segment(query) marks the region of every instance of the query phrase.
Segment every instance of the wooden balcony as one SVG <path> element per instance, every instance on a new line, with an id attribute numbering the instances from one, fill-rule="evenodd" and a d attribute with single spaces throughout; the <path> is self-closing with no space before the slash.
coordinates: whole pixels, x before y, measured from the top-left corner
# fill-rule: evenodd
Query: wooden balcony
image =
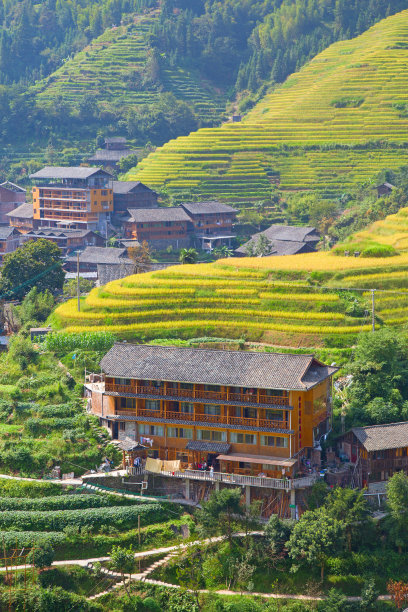
<path id="1" fill-rule="evenodd" d="M 138 395 L 149 395 L 161 397 L 163 399 L 182 398 L 187 401 L 204 399 L 207 400 L 212 400 L 217 403 L 221 403 L 225 401 L 270 405 L 289 406 L 289 398 L 281 396 L 272 396 L 264 394 L 250 393 L 221 392 L 187 389 L 177 389 L 161 387 L 123 385 L 111 383 L 105 383 L 105 392 L 128 393 Z"/>
<path id="2" fill-rule="evenodd" d="M 176 411 L 139 409 L 134 410 L 122 409 L 117 409 L 115 414 L 120 416 L 149 417 L 164 420 L 174 420 L 187 421 L 193 423 L 223 424 L 227 426 L 246 426 L 260 428 L 268 428 L 289 429 L 289 423 L 285 420 L 272 420 L 260 418 L 248 418 L 225 415 L 210 415 L 196 412 L 194 413 L 187 413 Z"/>
<path id="3" fill-rule="evenodd" d="M 197 480 L 211 482 L 221 482 L 229 484 L 233 484 L 242 486 L 245 485 L 288 491 L 292 489 L 298 489 L 310 487 L 320 478 L 318 474 L 296 479 L 283 479 L 265 477 L 241 475 L 239 474 L 231 474 L 216 472 L 212 474 L 210 472 L 197 470 L 185 470 L 172 472 L 162 471 L 161 475 L 168 477 Z M 132 472 L 136 468 L 128 467 L 126 472 L 130 475 L 137 475 Z"/>

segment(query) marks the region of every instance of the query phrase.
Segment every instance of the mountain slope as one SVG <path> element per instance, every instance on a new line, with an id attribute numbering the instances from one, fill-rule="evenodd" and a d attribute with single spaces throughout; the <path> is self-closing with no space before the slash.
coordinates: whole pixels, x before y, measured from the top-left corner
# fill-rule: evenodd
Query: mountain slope
<path id="1" fill-rule="evenodd" d="M 189 102 L 204 123 L 219 120 L 225 108 L 225 98 L 193 74 L 178 67 L 160 69 L 152 54 L 147 41 L 149 30 L 158 15 L 158 8 L 145 15 L 135 15 L 132 24 L 110 28 L 46 79 L 37 84 L 33 89 L 37 94 L 37 102 L 41 105 L 53 105 L 58 98 L 62 98 L 74 107 L 86 96 L 91 94 L 103 110 L 123 109 L 141 104 L 153 103 L 160 91 L 170 91 L 179 99 Z"/>
<path id="2" fill-rule="evenodd" d="M 163 188 L 180 199 L 196 197 L 215 197 L 237 201 L 244 201 L 270 197 L 271 183 L 278 183 L 283 191 L 315 189 L 327 198 L 341 193 L 384 167 L 396 167 L 408 163 L 408 147 L 406 135 L 408 126 L 408 100 L 406 89 L 408 74 L 408 11 L 404 11 L 382 21 L 357 38 L 333 44 L 264 98 L 240 123 L 226 124 L 219 128 L 206 128 L 169 142 L 146 158 L 135 170 L 129 172 L 127 178 L 140 180 L 157 189 Z"/>

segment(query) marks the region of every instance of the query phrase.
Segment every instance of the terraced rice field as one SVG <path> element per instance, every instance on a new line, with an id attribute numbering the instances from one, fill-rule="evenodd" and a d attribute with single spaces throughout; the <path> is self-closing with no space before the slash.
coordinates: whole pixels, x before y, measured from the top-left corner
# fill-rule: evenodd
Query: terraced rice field
<path id="1" fill-rule="evenodd" d="M 50 105 L 60 96 L 75 106 L 84 95 L 93 94 L 100 105 L 119 107 L 133 107 L 141 104 L 154 102 L 158 94 L 158 88 L 151 85 L 137 85 L 133 73 L 144 68 L 148 55 L 147 34 L 153 21 L 157 16 L 157 10 L 145 15 L 138 15 L 132 24 L 109 29 L 82 51 L 77 54 L 49 77 L 35 85 L 33 90 L 37 92 L 37 100 L 45 105 Z M 173 92 L 176 97 L 191 103 L 204 123 L 219 120 L 225 110 L 225 99 L 202 82 L 193 74 L 180 68 L 165 70 L 163 76 L 163 91 Z"/>
<path id="2" fill-rule="evenodd" d="M 377 288 L 396 289 L 404 295 L 378 292 L 379 315 L 391 325 L 401 325 L 408 321 L 408 310 L 402 307 L 408 300 L 408 253 L 384 260 L 348 257 L 337 257 L 328 253 L 313 253 L 300 256 L 228 259 L 212 264 L 175 266 L 166 270 L 136 275 L 108 283 L 105 287 L 93 290 L 83 301 L 81 312 L 77 312 L 76 300 L 71 300 L 61 305 L 54 313 L 54 323 L 69 332 L 108 329 L 121 338 L 143 341 L 169 337 L 187 338 L 209 336 L 232 338 L 243 338 L 287 346 L 351 346 L 359 333 L 371 329 L 369 293 L 357 292 L 361 312 L 356 317 L 350 314 L 350 293 L 343 288 Z M 317 277 L 321 286 L 311 284 Z"/>
<path id="3" fill-rule="evenodd" d="M 371 225 L 366 229 L 356 233 L 349 240 L 353 242 L 360 242 L 373 241 L 392 246 L 400 252 L 408 251 L 408 208 L 403 208 L 398 211 L 398 213 L 388 216 L 384 219 L 376 222 Z"/>
<path id="4" fill-rule="evenodd" d="M 218 128 L 203 128 L 192 134 L 171 141 L 158 149 L 127 174 L 129 180 L 140 180 L 156 189 L 164 188 L 180 199 L 191 198 L 191 194 L 203 198 L 216 197 L 237 202 L 266 198 L 270 195 L 271 183 L 278 182 L 283 191 L 315 190 L 326 197 L 332 197 L 367 179 L 384 167 L 398 167 L 408 163 L 408 112 L 404 105 L 408 103 L 407 85 L 408 75 L 408 10 L 382 21 L 357 38 L 333 44 L 264 98 L 240 123 L 226 124 Z"/>

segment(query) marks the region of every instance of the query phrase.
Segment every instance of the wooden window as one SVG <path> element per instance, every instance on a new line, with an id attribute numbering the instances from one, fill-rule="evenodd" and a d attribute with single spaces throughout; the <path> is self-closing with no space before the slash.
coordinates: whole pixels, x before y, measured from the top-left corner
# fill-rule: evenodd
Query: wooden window
<path id="1" fill-rule="evenodd" d="M 193 414 L 194 410 L 194 404 L 190 402 L 181 402 L 180 407 L 181 412 L 184 413 L 189 414 Z"/>
<path id="2" fill-rule="evenodd" d="M 191 391 L 194 387 L 193 383 L 188 383 L 182 382 L 184 383 L 180 383 L 180 389 L 191 389 Z"/>
<path id="3" fill-rule="evenodd" d="M 133 398 L 129 398 L 121 397 L 120 400 L 120 407 L 123 409 L 135 409 L 135 399 Z"/>
<path id="4" fill-rule="evenodd" d="M 151 425 L 145 424 L 140 424 L 138 425 L 139 435 L 153 435 L 161 437 L 165 436 L 164 435 L 164 427 L 162 426 Z"/>
<path id="5" fill-rule="evenodd" d="M 209 385 L 207 384 L 203 386 L 206 391 L 212 391 L 216 392 L 220 391 L 220 386 L 218 385 Z"/>
<path id="6" fill-rule="evenodd" d="M 275 446 L 275 437 L 273 436 L 268 436 L 262 435 L 261 437 L 260 444 L 263 446 Z"/>
<path id="7" fill-rule="evenodd" d="M 197 432 L 197 440 L 214 441 L 225 442 L 227 439 L 227 435 L 225 431 L 207 430 L 198 429 Z"/>
<path id="8" fill-rule="evenodd" d="M 119 425 L 119 427 L 121 431 L 125 431 L 126 429 L 126 423 L 124 422 L 120 422 Z"/>
<path id="9" fill-rule="evenodd" d="M 256 419 L 257 417 L 257 409 L 247 407 L 249 408 L 244 408 L 243 413 L 244 411 L 244 417 L 247 418 L 252 419 Z"/>
<path id="10" fill-rule="evenodd" d="M 208 415 L 212 415 L 219 416 L 221 413 L 221 407 L 218 405 L 204 405 L 204 414 Z"/>
<path id="11" fill-rule="evenodd" d="M 115 378 L 115 382 L 116 384 L 121 385 L 130 386 L 131 382 L 131 380 L 127 378 Z"/>
<path id="12" fill-rule="evenodd" d="M 283 411 L 279 410 L 267 410 L 269 409 L 265 410 L 265 418 L 268 420 L 284 420 L 284 416 Z"/>
<path id="13" fill-rule="evenodd" d="M 145 408 L 149 410 L 160 410 L 160 401 L 158 400 L 146 400 L 145 403 Z"/>
<path id="14" fill-rule="evenodd" d="M 184 428 L 168 427 L 167 430 L 167 436 L 171 438 L 183 438 L 192 439 L 193 435 L 193 431 L 192 429 Z"/>
<path id="15" fill-rule="evenodd" d="M 250 434 L 239 433 L 237 432 L 233 432 L 231 433 L 230 434 L 230 439 L 231 443 L 243 444 L 254 445 L 256 444 L 256 435 Z"/>

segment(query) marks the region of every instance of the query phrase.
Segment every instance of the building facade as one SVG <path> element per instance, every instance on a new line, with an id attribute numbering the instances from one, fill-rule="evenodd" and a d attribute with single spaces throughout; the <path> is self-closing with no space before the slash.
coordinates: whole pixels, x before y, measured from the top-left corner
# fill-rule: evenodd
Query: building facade
<path id="1" fill-rule="evenodd" d="M 128 209 L 129 216 L 124 223 L 124 230 L 125 238 L 136 240 L 140 243 L 147 241 L 151 247 L 161 250 L 171 246 L 177 249 L 188 247 L 191 243 L 191 219 L 181 207 L 161 207 L 163 208 L 145 209 Z"/>
<path id="2" fill-rule="evenodd" d="M 367 486 L 371 482 L 387 481 L 395 472 L 403 470 L 408 473 L 408 421 L 388 424 L 353 428 L 342 437 L 339 443 L 339 447 L 348 460 L 355 465 L 355 474 L 356 484 L 361 487 Z"/>
<path id="3" fill-rule="evenodd" d="M 25 233 L 33 229 L 33 207 L 32 203 L 24 203 L 16 208 L 9 212 L 5 215 L 8 220 L 9 225 L 18 229 L 20 232 Z"/>
<path id="4" fill-rule="evenodd" d="M 132 181 L 113 181 L 114 213 L 126 213 L 128 209 L 145 208 L 158 208 L 157 198 L 158 199 L 157 193 L 152 190 L 140 182 Z"/>
<path id="5" fill-rule="evenodd" d="M 31 230 L 25 233 L 22 238 L 22 241 L 31 240 L 47 239 L 55 243 L 61 250 L 63 256 L 65 256 L 76 250 L 82 250 L 90 246 L 96 246 L 103 247 L 105 244 L 105 239 L 100 235 L 91 230 L 82 230 L 41 228 L 36 230 Z"/>
<path id="6" fill-rule="evenodd" d="M 26 200 L 26 190 L 13 183 L 7 181 L 0 184 L 0 224 L 8 224 L 9 220 L 6 214 L 23 204 Z"/>
<path id="7" fill-rule="evenodd" d="M 2 262 L 5 255 L 9 253 L 13 252 L 20 246 L 22 235 L 16 228 L 5 226 L 0 228 L 0 262 Z"/>
<path id="8" fill-rule="evenodd" d="M 150 445 L 149 456 L 169 461 L 178 460 L 184 468 L 194 469 L 203 464 L 212 465 L 216 471 L 273 478 L 294 477 L 301 468 L 301 460 L 310 456 L 324 434 L 329 431 L 331 420 L 331 378 L 336 369 L 320 363 L 313 356 L 196 349 L 126 344 L 115 345 L 100 362 L 105 375 L 103 384 L 92 388 L 92 410 L 111 431 L 113 438 L 134 440 Z"/>
<path id="9" fill-rule="evenodd" d="M 29 177 L 34 181 L 33 194 L 33 217 L 34 225 L 40 227 L 52 227 L 97 230 L 106 234 L 108 221 L 113 210 L 113 198 L 112 175 L 104 170 L 97 168 L 73 167 L 46 167 Z"/>
<path id="10" fill-rule="evenodd" d="M 214 248 L 224 246 L 231 247 L 231 242 L 235 237 L 233 230 L 233 225 L 236 220 L 237 211 L 230 206 L 216 201 L 205 201 L 199 202 L 183 203 L 181 206 L 189 216 L 193 226 L 194 238 L 197 246 L 203 250 L 212 251 Z"/>

